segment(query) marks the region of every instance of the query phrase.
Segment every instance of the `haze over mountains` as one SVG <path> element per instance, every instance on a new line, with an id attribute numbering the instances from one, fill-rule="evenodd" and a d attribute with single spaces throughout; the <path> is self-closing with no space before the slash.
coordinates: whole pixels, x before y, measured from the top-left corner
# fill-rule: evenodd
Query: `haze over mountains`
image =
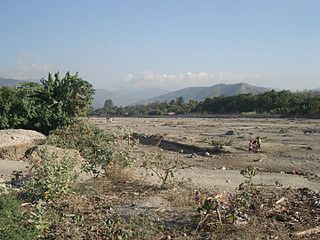
<path id="1" fill-rule="evenodd" d="M 168 93 L 170 91 L 156 88 L 146 88 L 148 89 L 138 90 L 125 90 L 111 91 L 103 89 L 96 89 L 94 96 L 93 107 L 101 107 L 103 106 L 106 99 L 110 99 L 112 100 L 114 105 L 120 106 L 124 106 L 131 105 L 150 98 Z"/>
<path id="2" fill-rule="evenodd" d="M 203 100 L 206 98 L 210 98 L 220 96 L 231 96 L 241 94 L 245 94 L 249 93 L 256 94 L 262 93 L 271 90 L 268 88 L 258 86 L 254 86 L 246 83 L 226 84 L 222 83 L 207 87 L 189 87 L 185 88 L 175 91 L 170 91 L 162 89 L 156 88 L 150 88 L 139 90 L 134 90 L 124 89 L 115 91 L 111 91 L 104 89 L 96 89 L 94 96 L 93 107 L 98 108 L 103 106 L 105 100 L 110 99 L 113 101 L 114 105 L 120 106 L 124 106 L 138 104 L 145 104 L 155 102 L 162 102 L 166 101 L 168 102 L 179 97 L 183 97 L 184 101 L 189 101 L 191 99 L 199 100 Z M 36 80 L 20 80 L 0 77 L 0 86 L 7 86 L 11 87 L 18 86 L 21 82 L 32 81 Z M 320 91 L 320 87 L 310 90 L 313 91 Z"/>
<path id="3" fill-rule="evenodd" d="M 28 82 L 32 81 L 32 82 L 35 80 L 20 80 L 8 78 L 4 78 L 0 77 L 0 86 L 15 87 L 19 86 L 20 84 L 20 83 L 24 82 Z"/>
<path id="4" fill-rule="evenodd" d="M 235 84 L 217 84 L 212 86 L 206 87 L 190 87 L 175 91 L 159 96 L 154 97 L 140 103 L 159 102 L 169 101 L 178 97 L 183 97 L 184 101 L 188 101 L 191 99 L 199 100 L 203 100 L 209 98 L 220 96 L 231 96 L 241 94 L 246 94 L 248 93 L 257 94 L 271 90 L 264 87 L 253 86 L 246 83 L 239 83 Z"/>

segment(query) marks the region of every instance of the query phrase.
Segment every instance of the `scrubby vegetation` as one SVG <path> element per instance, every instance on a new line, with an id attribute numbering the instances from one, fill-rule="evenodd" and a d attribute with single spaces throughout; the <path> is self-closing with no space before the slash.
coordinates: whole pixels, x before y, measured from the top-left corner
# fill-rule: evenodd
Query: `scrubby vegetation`
<path id="1" fill-rule="evenodd" d="M 85 160 L 81 168 L 86 172 L 90 172 L 97 176 L 105 176 L 109 166 L 112 165 L 116 165 L 123 168 L 128 166 L 132 163 L 134 159 L 131 153 L 134 147 L 135 141 L 128 142 L 128 138 L 130 138 L 130 133 L 126 128 L 119 129 L 118 134 L 108 134 L 103 130 L 95 126 L 83 121 L 79 121 L 66 126 L 62 126 L 51 132 L 46 141 L 48 144 L 67 149 L 77 149 Z"/>
<path id="2" fill-rule="evenodd" d="M 201 189 L 194 190 L 185 181 L 176 186 L 170 185 L 178 170 L 190 167 L 178 156 L 169 158 L 155 145 L 156 151 L 139 153 L 134 152 L 137 141 L 131 130 L 123 127 L 111 133 L 77 118 L 85 115 L 88 109 L 93 91 L 91 85 L 74 75 L 67 74 L 62 80 L 58 74 L 41 80 L 41 84 L 26 84 L 17 89 L 0 88 L 0 128 L 20 127 L 38 130 L 49 134 L 47 139 L 40 143 L 44 145 L 30 163 L 30 172 L 26 175 L 15 171 L 10 182 L 0 184 L 0 239 L 179 239 L 289 239 L 304 233 L 299 230 L 308 228 L 314 231 L 319 225 L 319 194 L 307 189 L 294 190 L 290 189 L 283 189 L 279 183 L 272 188 L 254 185 L 254 177 L 259 173 L 257 168 L 249 166 L 240 171 L 245 179 L 238 189 L 232 193 L 220 194 Z M 256 96 L 246 95 L 209 99 L 200 103 L 193 101 L 185 104 L 182 98 L 164 104 L 162 110 L 154 109 L 150 112 L 139 110 L 138 114 L 164 114 L 170 111 L 181 113 L 193 112 L 232 113 L 238 111 L 250 111 L 291 114 L 312 114 L 319 111 L 319 99 L 315 96 L 272 92 Z M 142 167 L 149 173 L 156 177 L 160 184 L 153 184 L 131 178 L 126 168 L 134 162 L 137 155 L 141 157 Z M 105 108 L 98 114 L 126 114 L 113 105 L 111 101 L 106 101 Z M 77 161 L 66 154 L 58 157 L 58 149 L 76 149 L 81 156 L 81 160 Z M 214 147 L 229 146 L 234 143 L 227 139 L 210 139 L 204 140 Z M 85 174 L 89 180 L 78 181 L 79 174 Z M 186 125 L 185 121 L 178 121 L 175 125 Z M 54 151 L 44 148 L 48 146 L 53 147 Z M 133 112 L 128 114 L 137 114 L 132 106 Z M 256 108 L 249 108 L 246 103 Z M 157 136 L 160 141 L 163 137 Z"/>
<path id="3" fill-rule="evenodd" d="M 161 184 L 161 188 L 166 188 L 169 183 L 170 185 L 170 183 L 174 177 L 174 174 L 178 171 L 185 168 L 189 167 L 186 163 L 178 159 L 166 159 L 164 154 L 160 151 L 159 152 L 153 153 L 146 153 L 144 157 L 144 160 L 142 166 L 146 171 L 149 174 L 157 177 Z"/>
<path id="4" fill-rule="evenodd" d="M 34 239 L 37 237 L 40 232 L 35 225 L 29 224 L 28 220 L 30 220 L 30 215 L 25 212 L 21 206 L 22 201 L 18 200 L 15 194 L 11 193 L 3 194 L 0 193 L 0 239 L 6 240 L 10 240 L 17 239 L 15 240 Z"/>
<path id="5" fill-rule="evenodd" d="M 88 112 L 94 90 L 91 84 L 86 81 L 81 79 L 78 74 L 72 75 L 68 72 L 62 79 L 57 72 L 53 77 L 50 73 L 47 79 L 40 79 L 41 84 L 33 83 L 25 83 L 19 88 L 0 87 L 0 129 L 15 128 L 33 129 L 47 134 L 52 130 L 61 125 L 65 125 L 71 123 L 76 117 L 85 116 Z"/>
<path id="6" fill-rule="evenodd" d="M 148 239 L 150 229 L 145 229 L 147 222 L 142 218 L 134 218 L 126 219 L 113 212 L 107 215 L 95 215 L 96 218 L 93 223 L 91 219 L 83 219 L 82 211 L 68 214 L 65 210 L 65 203 L 76 195 L 80 205 L 95 204 L 82 202 L 82 197 L 74 191 L 80 191 L 81 186 L 85 187 L 85 184 L 77 183 L 77 176 L 83 172 L 93 173 L 95 177 L 103 177 L 107 181 L 123 181 L 122 169 L 130 164 L 134 158 L 130 155 L 134 142 L 132 141 L 128 146 L 128 129 L 121 129 L 118 135 L 111 135 L 100 129 L 85 122 L 77 122 L 69 125 L 62 126 L 51 132 L 46 141 L 44 146 L 55 145 L 66 149 L 70 148 L 78 149 L 84 160 L 78 162 L 68 156 L 58 156 L 45 148 L 38 150 L 36 158 L 31 159 L 30 173 L 24 177 L 20 172 L 15 172 L 11 182 L 1 185 L 0 200 L 0 218 L 7 218 L 0 224 L 0 233 L 1 239 L 23 239 L 50 238 L 51 235 L 63 239 L 69 236 L 76 240 L 78 236 L 91 236 L 89 225 L 94 224 L 101 231 L 92 235 L 94 239 L 128 239 L 143 238 Z M 86 191 L 82 194 L 92 194 Z M 64 226 L 67 221 L 70 226 Z M 64 233 L 63 228 L 69 229 Z M 119 176 L 114 177 L 115 173 Z"/>
<path id="7" fill-rule="evenodd" d="M 235 96 L 223 96 L 205 99 L 204 101 L 191 100 L 186 103 L 181 97 L 169 102 L 158 102 L 141 105 L 122 107 L 113 106 L 112 101 L 110 105 L 110 99 L 106 101 L 109 103 L 102 108 L 91 111 L 91 115 L 99 116 L 108 115 L 131 116 L 164 115 L 172 113 L 177 114 L 238 114 L 242 113 L 255 114 L 279 114 L 283 116 L 319 116 L 320 112 L 320 95 L 310 92 L 292 92 L 284 90 L 278 92 L 273 90 L 271 91 L 256 95 L 248 94 L 242 94 Z"/>
<path id="8" fill-rule="evenodd" d="M 75 182 L 77 178 L 77 173 L 74 169 L 76 163 L 73 159 L 66 157 L 59 161 L 58 161 L 56 156 L 52 153 L 47 152 L 42 149 L 40 157 L 42 162 L 35 161 L 30 164 L 33 171 L 32 177 L 26 184 L 26 189 L 28 194 L 33 200 L 37 200 L 41 199 L 46 200 L 51 200 L 67 195 Z"/>

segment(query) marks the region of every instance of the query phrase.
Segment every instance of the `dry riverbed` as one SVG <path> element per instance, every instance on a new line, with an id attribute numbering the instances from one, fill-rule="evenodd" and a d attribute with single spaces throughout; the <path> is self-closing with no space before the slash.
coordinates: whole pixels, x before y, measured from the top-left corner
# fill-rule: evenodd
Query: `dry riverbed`
<path id="1" fill-rule="evenodd" d="M 320 129 L 320 120 L 292 119 L 276 119 L 216 118 L 115 118 L 113 122 L 108 122 L 103 118 L 90 118 L 91 122 L 108 131 L 113 132 L 119 127 L 124 126 L 132 130 L 132 132 L 161 138 L 160 144 L 156 141 L 146 141 L 139 144 L 137 152 L 147 152 L 161 150 L 169 159 L 181 158 L 193 167 L 179 171 L 176 179 L 188 179 L 195 187 L 204 188 L 209 190 L 228 191 L 235 189 L 244 180 L 239 171 L 247 166 L 253 166 L 259 169 L 259 173 L 254 180 L 257 184 L 268 185 L 274 185 L 276 181 L 286 187 L 307 187 L 314 190 L 320 190 L 320 133 L 305 133 L 304 129 Z M 231 145 L 228 149 L 229 152 L 216 154 L 202 151 L 198 148 L 209 149 L 213 147 L 209 144 L 212 140 L 219 141 L 231 141 Z M 252 153 L 247 150 L 249 140 L 258 136 L 262 137 L 262 153 Z M 143 170 L 137 166 L 142 163 L 138 160 L 136 164 L 136 175 L 152 182 L 157 181 L 143 174 Z M 229 136 L 228 131 L 232 131 Z"/>

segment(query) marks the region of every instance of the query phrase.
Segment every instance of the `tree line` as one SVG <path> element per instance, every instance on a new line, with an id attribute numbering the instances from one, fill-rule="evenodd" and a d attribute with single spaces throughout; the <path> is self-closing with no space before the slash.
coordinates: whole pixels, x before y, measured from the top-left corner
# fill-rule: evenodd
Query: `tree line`
<path id="1" fill-rule="evenodd" d="M 320 95 L 312 92 L 292 92 L 287 90 L 279 91 L 272 90 L 267 92 L 256 95 L 250 94 L 241 94 L 234 96 L 223 96 L 208 98 L 202 101 L 197 101 L 192 99 L 186 102 L 180 97 L 169 102 L 157 102 L 124 107 L 114 106 L 111 100 L 106 100 L 104 106 L 98 109 L 92 109 L 90 114 L 94 116 L 156 116 L 176 114 L 240 114 L 244 113 L 259 114 L 279 114 L 283 116 L 303 116 L 307 117 L 320 116 Z"/>

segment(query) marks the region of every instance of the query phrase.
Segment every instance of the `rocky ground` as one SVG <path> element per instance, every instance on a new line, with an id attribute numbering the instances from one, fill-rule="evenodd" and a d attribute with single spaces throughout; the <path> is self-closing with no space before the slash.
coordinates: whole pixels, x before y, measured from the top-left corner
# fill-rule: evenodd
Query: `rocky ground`
<path id="1" fill-rule="evenodd" d="M 106 179 L 84 179 L 75 189 L 73 194 L 66 198 L 58 200 L 55 207 L 65 214 L 64 220 L 52 226 L 46 239 L 110 239 L 104 236 L 105 228 L 115 233 L 140 230 L 140 236 L 146 239 L 319 239 L 320 229 L 320 178 L 320 132 L 320 120 L 280 119 L 254 119 L 150 118 L 115 118 L 113 122 L 108 122 L 103 118 L 92 118 L 88 120 L 109 132 L 116 132 L 119 128 L 124 126 L 131 130 L 132 141 L 139 140 L 134 153 L 136 160 L 133 167 L 125 171 L 112 170 Z M 2 143 L 0 165 L 0 175 L 8 181 L 13 170 L 27 170 L 30 154 L 27 150 L 38 144 L 44 136 L 31 131 L 14 130 L 11 135 L 7 131 L 1 134 Z M 175 173 L 175 187 L 166 189 L 159 188 L 159 181 L 157 177 L 146 174 L 145 169 L 141 167 L 145 154 L 161 152 L 168 161 L 181 160 L 187 164 L 188 168 L 182 169 Z M 258 174 L 252 179 L 253 187 L 248 190 L 239 190 L 239 185 L 246 180 L 239 172 L 248 166 L 252 166 L 258 168 Z M 219 214 L 214 211 L 203 219 L 197 210 L 208 196 L 218 203 Z M 258 136 L 262 137 L 262 153 L 248 152 L 248 141 Z M 212 145 L 218 142 L 232 144 L 221 148 Z M 250 203 L 247 207 L 240 204 L 248 195 Z M 81 228 L 75 222 L 74 216 L 81 216 Z M 7 144 L 20 137 L 22 143 Z M 65 151 L 58 148 L 48 147 L 54 152 Z M 234 223 L 229 217 L 234 214 L 238 217 Z M 71 150 L 69 154 L 79 155 Z M 196 194 L 201 193 L 198 200 Z M 25 136 L 31 136 L 27 141 Z"/>
<path id="2" fill-rule="evenodd" d="M 205 118 L 115 118 L 113 122 L 108 122 L 103 118 L 92 118 L 91 121 L 98 126 L 111 132 L 121 126 L 125 126 L 134 132 L 157 138 L 161 138 L 160 142 L 156 141 L 145 141 L 138 145 L 138 152 L 147 152 L 161 150 L 170 158 L 178 158 L 188 162 L 193 168 L 181 170 L 177 175 L 180 179 L 187 178 L 197 187 L 209 189 L 217 189 L 223 191 L 229 191 L 234 189 L 244 180 L 238 172 L 247 166 L 253 166 L 259 169 L 259 175 L 253 180 L 260 184 L 272 185 L 277 181 L 286 187 L 307 187 L 314 190 L 320 190 L 320 168 L 320 133 L 315 132 L 305 133 L 307 129 L 320 129 L 320 120 L 292 119 L 265 119 L 227 118 L 221 119 Z M 209 144 L 212 140 L 219 141 L 231 141 L 231 146 L 227 148 L 227 152 L 217 154 L 204 151 L 213 147 Z M 248 141 L 258 136 L 262 137 L 262 153 L 253 153 L 248 151 Z M 143 173 L 142 169 L 136 168 L 139 176 Z M 136 166 L 140 166 L 138 161 Z"/>

